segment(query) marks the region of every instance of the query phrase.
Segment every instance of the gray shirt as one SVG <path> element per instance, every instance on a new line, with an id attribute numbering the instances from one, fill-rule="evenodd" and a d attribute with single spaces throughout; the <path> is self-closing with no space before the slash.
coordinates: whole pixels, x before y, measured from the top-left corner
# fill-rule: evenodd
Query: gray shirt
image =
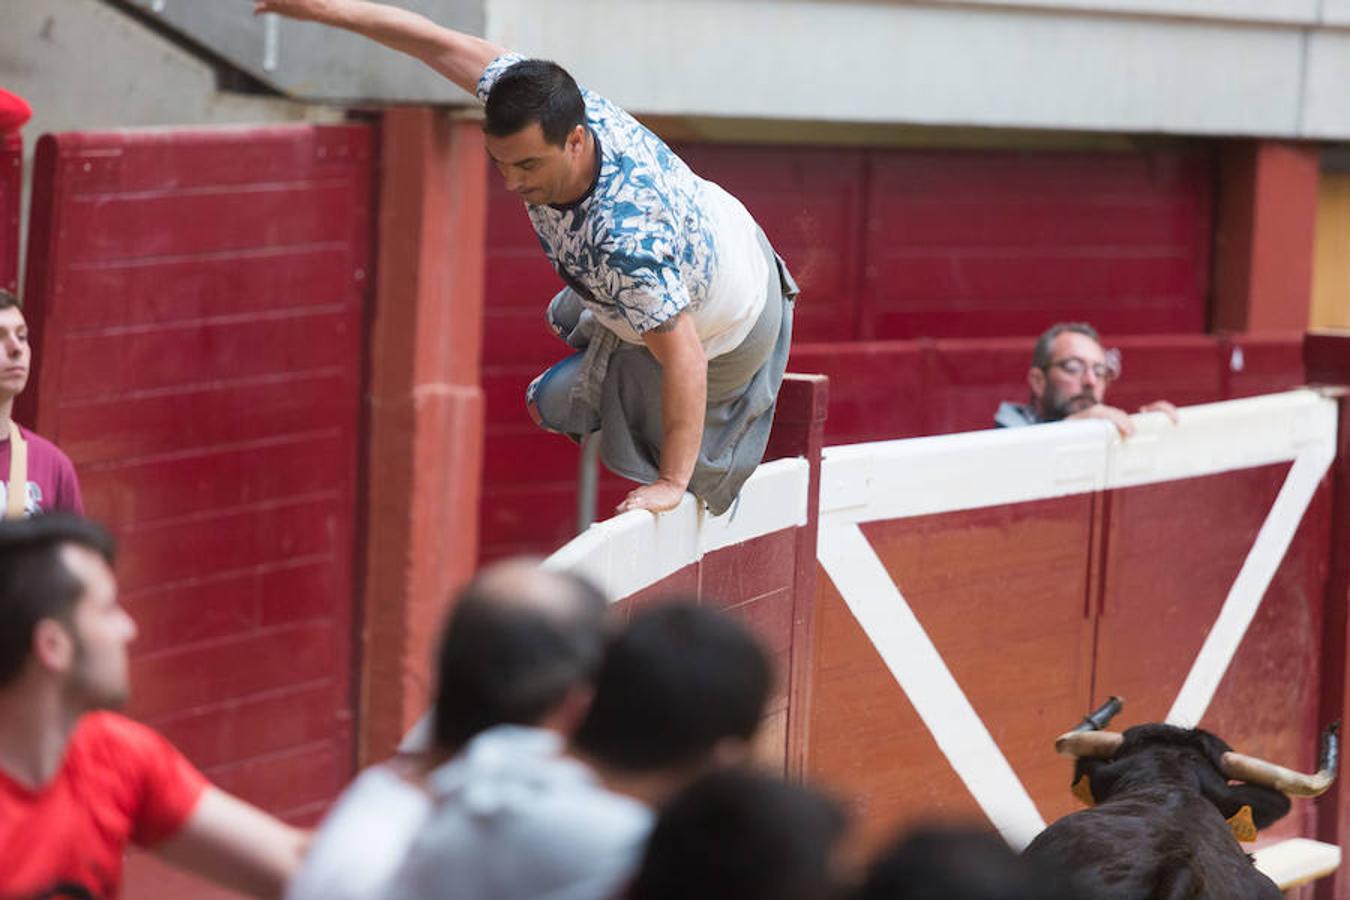
<path id="1" fill-rule="evenodd" d="M 347 788 L 317 831 L 300 869 L 288 886 L 285 900 L 376 900 L 389 896 L 390 883 L 431 810 L 431 797 L 419 786 L 409 782 L 388 766 L 378 765 L 366 770 Z"/>
<path id="2" fill-rule="evenodd" d="M 491 728 L 471 740 L 461 753 L 427 778 L 435 806 L 408 853 L 390 895 L 402 898 L 465 900 L 604 900 L 620 893 L 635 870 L 652 824 L 652 811 L 635 800 L 606 790 L 587 766 L 563 754 L 562 739 L 552 731 L 508 725 Z"/>
<path id="3" fill-rule="evenodd" d="M 1032 406 L 1025 404 L 1018 404 L 1006 401 L 1000 404 L 994 416 L 994 422 L 997 427 L 1017 427 L 1041 423 L 1042 421 Z"/>

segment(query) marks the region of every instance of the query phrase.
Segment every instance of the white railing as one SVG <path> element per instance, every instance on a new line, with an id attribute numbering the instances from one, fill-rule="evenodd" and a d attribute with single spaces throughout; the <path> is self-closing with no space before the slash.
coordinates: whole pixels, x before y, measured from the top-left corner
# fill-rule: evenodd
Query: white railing
<path id="1" fill-rule="evenodd" d="M 627 597 L 690 565 L 713 551 L 807 522 L 809 463 L 801 457 L 764 463 L 748 478 L 734 506 L 722 516 L 710 516 L 701 502 L 687 494 L 677 509 L 657 516 L 645 511 L 632 511 L 595 524 L 551 555 L 544 563 L 546 567 L 586 575 L 614 601 Z"/>
<path id="2" fill-rule="evenodd" d="M 1123 440 L 1112 425 L 1100 420 L 1066 422 L 1053 425 L 971 432 L 923 438 L 825 447 L 822 467 L 821 524 L 858 523 L 1007 504 L 1200 476 L 1308 457 L 1329 461 L 1334 452 L 1337 406 L 1315 390 L 1302 390 L 1182 408 L 1178 426 L 1160 412 L 1132 416 L 1137 433 Z"/>

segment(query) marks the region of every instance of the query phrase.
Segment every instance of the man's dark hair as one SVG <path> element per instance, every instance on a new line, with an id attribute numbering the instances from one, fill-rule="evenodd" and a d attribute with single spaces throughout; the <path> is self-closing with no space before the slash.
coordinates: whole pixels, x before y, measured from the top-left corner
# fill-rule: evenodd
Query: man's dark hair
<path id="1" fill-rule="evenodd" d="M 0 287 L 0 310 L 11 308 L 19 308 L 20 304 L 16 295 Z"/>
<path id="2" fill-rule="evenodd" d="M 96 523 L 76 515 L 54 513 L 27 519 L 0 521 L 0 687 L 6 686 L 18 677 L 31 651 L 33 630 L 42 619 L 69 621 L 76 604 L 87 587 L 66 565 L 60 554 L 62 545 L 73 544 L 97 552 L 111 566 L 115 557 L 115 544 L 108 532 Z"/>
<path id="3" fill-rule="evenodd" d="M 485 104 L 484 132 L 495 137 L 504 137 L 515 134 L 535 122 L 539 123 L 546 142 L 561 147 L 575 127 L 585 123 L 585 105 L 579 88 L 570 74 L 554 62 L 530 58 L 512 65 L 501 74 L 491 89 Z"/>
<path id="4" fill-rule="evenodd" d="M 444 630 L 439 654 L 437 698 L 433 713 L 433 734 L 436 747 L 453 752 L 485 728 L 501 724 L 535 725 L 564 699 L 570 689 L 590 682 L 604 648 L 607 600 L 591 583 L 576 575 L 541 571 L 532 565 L 517 561 L 487 569 L 460 591 Z"/>
<path id="5" fill-rule="evenodd" d="M 828 900 L 839 895 L 832 871 L 832 856 L 846 824 L 839 805 L 813 789 L 789 784 L 770 776 L 734 769 L 711 772 L 678 794 L 661 813 L 649 839 L 639 871 L 627 893 L 627 900 L 684 900 L 697 897 L 703 900 Z"/>
<path id="6" fill-rule="evenodd" d="M 1081 900 L 1066 885 L 1062 876 L 1014 853 L 1000 837 L 990 832 L 952 827 L 929 826 L 919 828 L 880 854 L 870 867 L 863 883 L 853 896 L 853 900 Z"/>
<path id="7" fill-rule="evenodd" d="M 704 761 L 720 741 L 729 738 L 751 740 L 759 725 L 772 681 L 771 662 L 755 636 L 728 615 L 690 602 L 675 602 L 642 611 L 611 643 L 596 679 L 596 692 L 589 711 L 573 740 L 578 749 L 605 764 L 626 771 L 644 772 Z"/>
<path id="8" fill-rule="evenodd" d="M 1074 333 L 1083 335 L 1090 338 L 1100 346 L 1101 340 L 1097 331 L 1089 324 L 1081 322 L 1062 322 L 1051 326 L 1038 338 L 1033 352 L 1032 367 L 1044 369 L 1050 366 L 1053 361 L 1051 357 L 1051 348 L 1054 341 L 1061 333 Z"/>

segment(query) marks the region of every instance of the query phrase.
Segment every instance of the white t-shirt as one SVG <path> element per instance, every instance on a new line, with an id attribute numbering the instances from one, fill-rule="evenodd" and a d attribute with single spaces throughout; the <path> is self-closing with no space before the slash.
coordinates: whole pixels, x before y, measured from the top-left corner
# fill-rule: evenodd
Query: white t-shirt
<path id="1" fill-rule="evenodd" d="M 764 306 L 770 263 L 758 240 L 759 227 L 742 204 L 719 186 L 696 175 L 667 145 L 623 110 L 593 92 L 583 89 L 587 124 L 598 145 L 599 170 L 590 192 L 568 206 L 526 205 L 544 251 L 559 274 L 580 297 L 599 323 L 627 342 L 641 344 L 641 335 L 687 309 L 710 359 L 735 349 L 751 330 Z M 483 102 L 503 73 L 525 57 L 509 53 L 491 61 L 481 76 L 476 93 Z"/>
<path id="2" fill-rule="evenodd" d="M 286 900 L 375 900 L 389 896 L 391 881 L 432 808 L 430 794 L 402 777 L 387 765 L 376 765 L 362 772 L 344 793 L 320 825 L 297 875 L 289 882 Z"/>
<path id="3" fill-rule="evenodd" d="M 461 753 L 426 779 L 434 798 L 434 808 L 409 850 L 389 896 L 407 900 L 605 900 L 618 894 L 634 872 L 652 824 L 651 810 L 633 799 L 607 791 L 588 767 L 564 754 L 562 739 L 552 731 L 505 724 L 488 729 L 471 740 Z"/>

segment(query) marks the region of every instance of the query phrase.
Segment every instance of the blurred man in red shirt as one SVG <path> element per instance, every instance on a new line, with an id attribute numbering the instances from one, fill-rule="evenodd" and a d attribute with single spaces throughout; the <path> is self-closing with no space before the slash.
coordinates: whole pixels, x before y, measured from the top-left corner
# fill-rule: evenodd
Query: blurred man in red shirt
<path id="1" fill-rule="evenodd" d="M 111 539 L 101 527 L 76 516 L 59 514 L 0 523 L 0 897 L 116 898 L 128 842 L 149 848 L 167 861 L 253 896 L 278 897 L 299 861 L 307 835 L 210 785 L 182 755 L 156 732 L 113 711 L 125 705 L 129 692 L 127 646 L 137 633 L 134 623 L 118 601 Z"/>

